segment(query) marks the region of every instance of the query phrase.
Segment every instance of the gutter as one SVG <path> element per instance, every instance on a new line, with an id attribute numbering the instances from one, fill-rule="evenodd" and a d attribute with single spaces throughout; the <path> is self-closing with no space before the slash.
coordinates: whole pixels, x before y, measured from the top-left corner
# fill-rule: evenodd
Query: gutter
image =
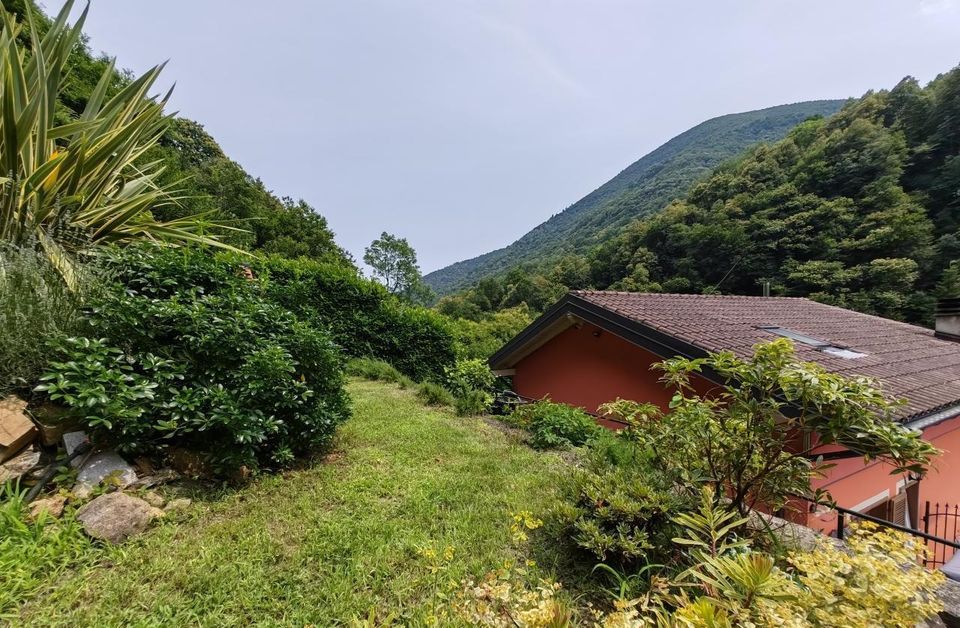
<path id="1" fill-rule="evenodd" d="M 960 405 L 953 405 L 934 413 L 903 424 L 904 428 L 921 431 L 927 428 L 932 427 L 955 417 L 960 416 Z"/>

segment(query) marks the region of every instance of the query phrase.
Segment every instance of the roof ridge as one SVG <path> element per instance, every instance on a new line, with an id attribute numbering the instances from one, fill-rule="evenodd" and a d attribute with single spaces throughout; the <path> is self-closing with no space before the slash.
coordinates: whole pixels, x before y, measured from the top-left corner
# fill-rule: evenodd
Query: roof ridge
<path id="1" fill-rule="evenodd" d="M 570 290 L 569 293 L 577 295 L 590 295 L 594 294 L 601 295 L 643 296 L 658 297 L 702 298 L 709 299 L 758 299 L 781 300 L 792 300 L 818 303 L 806 297 L 784 296 L 741 295 L 729 294 L 704 294 L 682 293 L 640 292 L 605 290 L 581 289 L 579 290 Z"/>

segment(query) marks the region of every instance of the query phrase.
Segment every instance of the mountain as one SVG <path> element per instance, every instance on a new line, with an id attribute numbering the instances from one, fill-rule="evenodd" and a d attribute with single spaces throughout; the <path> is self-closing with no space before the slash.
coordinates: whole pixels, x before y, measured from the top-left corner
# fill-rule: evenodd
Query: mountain
<path id="1" fill-rule="evenodd" d="M 544 262 L 568 253 L 584 253 L 593 246 L 614 235 L 633 220 L 658 211 L 718 165 L 756 143 L 780 140 L 793 127 L 811 116 L 831 116 L 845 103 L 839 99 L 798 103 L 713 118 L 682 133 L 633 163 L 613 178 L 563 211 L 538 226 L 507 247 L 467 260 L 456 263 L 428 274 L 424 279 L 439 294 L 447 294 L 464 288 L 487 276 L 502 273 L 519 264 Z"/>
<path id="2" fill-rule="evenodd" d="M 765 283 L 773 294 L 804 297 L 884 317 L 931 325 L 936 298 L 960 296 L 960 65 L 923 86 L 909 76 L 889 90 L 873 91 L 851 102 L 831 118 L 803 122 L 776 143 L 760 145 L 720 167 L 661 212 L 633 223 L 618 235 L 591 251 L 583 263 L 590 275 L 577 280 L 596 288 L 658 292 L 758 294 Z"/>

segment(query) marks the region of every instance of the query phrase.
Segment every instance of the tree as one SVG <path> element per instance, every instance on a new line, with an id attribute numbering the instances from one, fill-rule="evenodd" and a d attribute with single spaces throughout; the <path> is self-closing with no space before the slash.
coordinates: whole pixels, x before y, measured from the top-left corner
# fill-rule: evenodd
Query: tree
<path id="1" fill-rule="evenodd" d="M 416 252 L 406 239 L 382 232 L 381 236 L 365 249 L 363 261 L 371 267 L 373 276 L 382 282 L 387 290 L 412 302 L 425 303 L 433 299 L 432 290 L 423 282 L 417 261 Z"/>
<path id="2" fill-rule="evenodd" d="M 656 365 L 663 373 L 661 381 L 677 389 L 666 415 L 653 404 L 619 400 L 603 405 L 599 411 L 628 423 L 627 436 L 651 452 L 656 467 L 674 472 L 676 483 L 697 494 L 705 482 L 716 487 L 717 499 L 728 496 L 732 506 L 744 514 L 754 503 L 780 509 L 792 495 L 803 495 L 820 502 L 825 496 L 811 492 L 810 480 L 829 466 L 817 461 L 813 452 L 822 445 L 839 444 L 869 459 L 883 460 L 898 471 L 924 474 L 937 449 L 892 419 L 894 404 L 866 378 L 851 379 L 826 371 L 817 364 L 797 361 L 791 341 L 783 339 L 757 345 L 752 359 L 743 361 L 730 352 L 719 352 L 700 359 L 673 358 Z M 712 369 L 725 383 L 705 396 L 692 386 L 693 374 Z"/>

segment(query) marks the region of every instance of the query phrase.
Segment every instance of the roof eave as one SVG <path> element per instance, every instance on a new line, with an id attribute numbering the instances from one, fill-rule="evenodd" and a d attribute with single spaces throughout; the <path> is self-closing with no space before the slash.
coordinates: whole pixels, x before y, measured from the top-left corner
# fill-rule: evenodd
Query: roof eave
<path id="1" fill-rule="evenodd" d="M 902 424 L 905 428 L 921 431 L 957 417 L 960 416 L 960 404 L 955 404 L 922 416 L 905 420 Z"/>

